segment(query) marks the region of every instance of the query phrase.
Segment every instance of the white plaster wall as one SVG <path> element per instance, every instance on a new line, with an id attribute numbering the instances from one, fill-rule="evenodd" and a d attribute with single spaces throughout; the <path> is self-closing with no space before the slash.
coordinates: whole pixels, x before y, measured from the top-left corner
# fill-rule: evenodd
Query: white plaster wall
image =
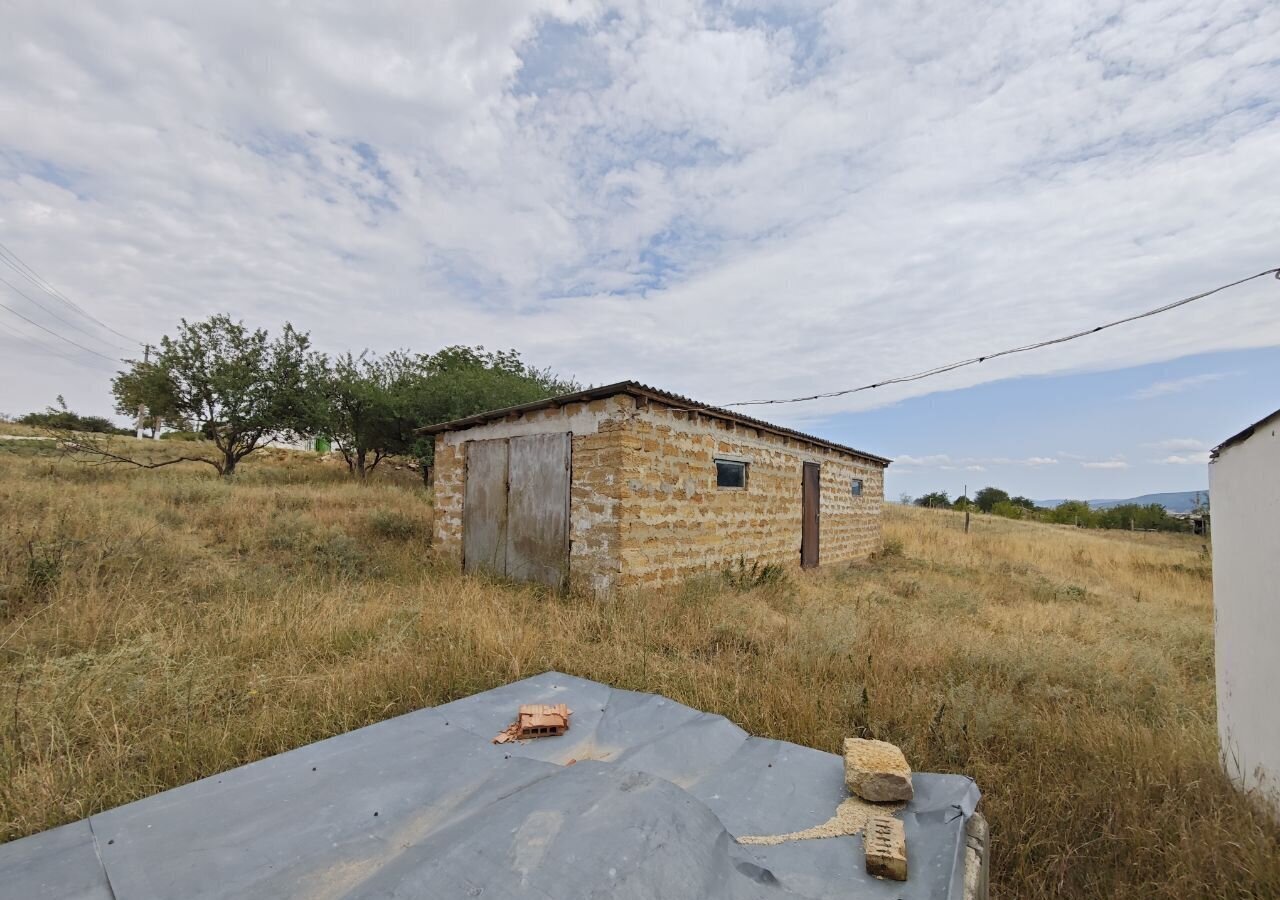
<path id="1" fill-rule="evenodd" d="M 1255 791 L 1267 800 L 1280 817 L 1280 559 L 1280 413 L 1259 424 L 1250 439 L 1225 449 L 1210 465 L 1218 723 L 1223 759 L 1228 775 L 1245 790 Z"/>
<path id="2" fill-rule="evenodd" d="M 444 442 L 450 446 L 462 444 L 470 441 L 503 438 L 557 432 L 571 432 L 576 435 L 598 433 L 601 420 L 617 417 L 633 408 L 630 397 L 615 397 L 600 401 L 571 403 L 566 406 L 549 408 L 522 415 L 512 421 L 500 420 L 443 433 Z"/>

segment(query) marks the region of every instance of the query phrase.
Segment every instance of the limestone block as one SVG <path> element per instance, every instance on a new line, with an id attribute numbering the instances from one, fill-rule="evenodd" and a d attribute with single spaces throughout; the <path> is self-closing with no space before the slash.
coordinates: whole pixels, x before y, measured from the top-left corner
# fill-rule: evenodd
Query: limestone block
<path id="1" fill-rule="evenodd" d="M 873 740 L 850 738 L 845 741 L 844 752 L 846 785 L 852 793 L 866 800 L 874 802 L 909 801 L 913 796 L 911 770 L 899 748 L 891 743 Z"/>
<path id="2" fill-rule="evenodd" d="M 867 870 L 872 875 L 899 881 L 907 881 L 908 874 L 905 832 L 902 821 L 890 816 L 873 816 L 868 821 L 863 835 Z"/>

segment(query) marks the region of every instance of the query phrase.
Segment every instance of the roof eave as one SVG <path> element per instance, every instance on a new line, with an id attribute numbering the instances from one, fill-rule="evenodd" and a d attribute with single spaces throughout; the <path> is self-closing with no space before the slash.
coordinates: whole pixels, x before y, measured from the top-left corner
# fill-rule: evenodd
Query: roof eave
<path id="1" fill-rule="evenodd" d="M 689 404 L 689 411 L 737 423 L 858 457 L 887 468 L 891 463 L 890 459 L 717 407 L 705 406 L 684 397 L 647 386 L 635 381 L 625 381 L 514 406 L 485 412 L 455 420 L 419 428 L 416 433 L 427 435 L 435 435 L 482 425 L 514 415 L 519 415 L 545 408 L 552 408 L 625 394 L 681 409 L 681 404 Z"/>

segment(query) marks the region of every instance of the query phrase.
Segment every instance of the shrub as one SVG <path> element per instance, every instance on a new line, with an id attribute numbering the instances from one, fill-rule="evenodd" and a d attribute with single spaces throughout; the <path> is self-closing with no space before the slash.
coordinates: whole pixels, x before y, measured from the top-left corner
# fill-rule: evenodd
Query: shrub
<path id="1" fill-rule="evenodd" d="M 364 573 L 367 566 L 366 554 L 356 540 L 344 532 L 334 529 L 318 539 L 314 546 L 313 554 L 317 565 L 337 574 L 345 576 L 356 576 Z"/>
<path id="2" fill-rule="evenodd" d="M 406 541 L 415 536 L 418 530 L 418 522 L 413 518 L 401 512 L 394 510 L 378 509 L 369 516 L 368 522 L 370 527 L 375 534 L 381 537 L 394 540 Z"/>
<path id="3" fill-rule="evenodd" d="M 777 584 L 786 580 L 786 572 L 780 565 L 769 563 L 761 565 L 757 560 L 747 564 L 744 557 L 741 556 L 723 569 L 722 575 L 725 581 L 736 590 L 745 591 L 767 585 Z"/>
<path id="4" fill-rule="evenodd" d="M 24 584 L 30 596 L 37 599 L 45 599 L 52 593 L 61 579 L 63 568 L 63 556 L 61 547 L 54 545 L 36 545 L 28 542 L 28 557 L 25 571 Z"/>

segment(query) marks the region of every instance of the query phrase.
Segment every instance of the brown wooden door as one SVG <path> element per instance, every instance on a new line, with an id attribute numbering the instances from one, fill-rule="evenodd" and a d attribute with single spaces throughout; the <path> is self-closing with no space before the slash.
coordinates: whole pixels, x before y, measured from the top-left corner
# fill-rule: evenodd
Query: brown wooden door
<path id="1" fill-rule="evenodd" d="M 805 462 L 803 468 L 801 565 L 805 568 L 816 567 L 819 563 L 820 505 L 820 464 Z"/>

